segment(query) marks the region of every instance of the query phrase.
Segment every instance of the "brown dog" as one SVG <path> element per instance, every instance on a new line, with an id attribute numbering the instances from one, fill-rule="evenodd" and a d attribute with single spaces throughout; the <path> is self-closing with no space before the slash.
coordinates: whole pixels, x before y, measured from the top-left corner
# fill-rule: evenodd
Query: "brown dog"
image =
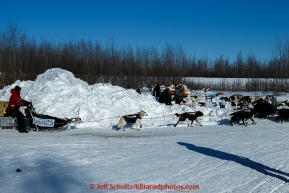
<path id="1" fill-rule="evenodd" d="M 197 119 L 199 117 L 205 115 L 200 111 L 196 111 L 198 112 L 188 112 L 181 114 L 176 113 L 175 115 L 178 117 L 179 117 L 179 119 L 177 123 L 175 124 L 175 128 L 179 122 L 184 121 L 188 118 L 188 119 L 192 121 L 191 122 L 190 126 L 192 126 L 193 121 L 195 121 L 201 126 L 202 126 Z"/>

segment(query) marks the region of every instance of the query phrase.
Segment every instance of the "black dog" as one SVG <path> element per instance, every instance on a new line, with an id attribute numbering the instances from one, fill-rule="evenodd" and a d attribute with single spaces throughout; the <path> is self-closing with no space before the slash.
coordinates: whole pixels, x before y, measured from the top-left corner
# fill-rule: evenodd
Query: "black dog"
<path id="1" fill-rule="evenodd" d="M 175 124 L 175 128 L 179 122 L 184 121 L 188 118 L 190 121 L 191 119 L 191 123 L 190 125 L 191 127 L 194 120 L 201 126 L 202 126 L 197 119 L 199 117 L 205 115 L 200 111 L 196 111 L 198 112 L 188 112 L 181 114 L 176 113 L 175 115 L 178 117 L 179 117 L 179 119 L 177 123 Z"/>
<path id="2" fill-rule="evenodd" d="M 230 125 L 231 125 L 232 127 L 237 120 L 239 124 L 240 119 L 239 117 L 239 113 L 237 112 L 235 112 L 231 114 L 230 113 L 231 119 Z"/>
<path id="3" fill-rule="evenodd" d="M 247 110 L 238 111 L 231 114 L 229 115 L 232 116 L 231 119 L 230 125 L 232 125 L 233 127 L 234 122 L 239 121 L 242 119 L 243 123 L 243 125 L 247 125 L 245 123 L 245 118 L 247 122 L 248 118 L 249 119 L 251 120 L 253 124 L 257 124 L 256 123 L 253 118 L 254 113 L 253 109 L 245 109 Z"/>
<path id="4" fill-rule="evenodd" d="M 276 119 L 277 119 L 277 123 L 279 119 L 280 117 L 281 119 L 281 123 L 282 123 L 284 119 L 285 119 L 285 120 L 289 118 L 289 109 L 287 109 L 283 108 L 283 109 L 276 110 L 278 111 L 278 115 Z"/>
<path id="5" fill-rule="evenodd" d="M 261 117 L 269 117 L 267 116 L 272 115 L 276 113 L 276 106 L 271 104 L 270 103 L 265 101 L 262 98 L 257 101 L 255 101 L 253 105 L 254 105 L 254 111 L 256 115 L 256 116 Z"/>

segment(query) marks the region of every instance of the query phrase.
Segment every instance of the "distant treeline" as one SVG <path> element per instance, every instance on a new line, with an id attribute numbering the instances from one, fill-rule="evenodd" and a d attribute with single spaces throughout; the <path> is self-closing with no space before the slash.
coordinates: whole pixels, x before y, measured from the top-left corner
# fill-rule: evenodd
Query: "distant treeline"
<path id="1" fill-rule="evenodd" d="M 181 45 L 174 47 L 168 44 L 161 50 L 151 47 L 136 47 L 128 46 L 119 48 L 115 45 L 113 40 L 109 41 L 104 45 L 97 41 L 93 42 L 84 40 L 61 42 L 54 42 L 43 39 L 39 41 L 30 38 L 15 25 L 9 24 L 5 30 L 1 33 L 0 42 L 0 88 L 13 83 L 17 80 L 35 80 L 38 75 L 51 68 L 61 68 L 70 71 L 77 77 L 91 84 L 98 83 L 109 83 L 127 88 L 136 88 L 149 87 L 157 83 L 165 85 L 180 84 L 186 84 L 189 88 L 200 89 L 204 87 L 220 90 L 249 91 L 271 91 L 275 93 L 289 89 L 287 80 L 289 77 L 289 42 L 276 42 L 276 48 L 270 61 L 258 61 L 253 54 L 244 57 L 240 51 L 233 62 L 221 55 L 213 61 L 206 58 L 197 58 L 186 54 Z M 232 88 L 231 82 L 221 81 L 217 85 L 214 81 L 213 88 L 210 82 L 202 82 L 190 81 L 190 79 L 184 79 L 184 77 L 204 77 L 227 78 L 233 78 L 237 80 L 240 78 L 248 78 L 248 86 L 235 84 Z M 269 79 L 272 81 L 263 81 Z"/>

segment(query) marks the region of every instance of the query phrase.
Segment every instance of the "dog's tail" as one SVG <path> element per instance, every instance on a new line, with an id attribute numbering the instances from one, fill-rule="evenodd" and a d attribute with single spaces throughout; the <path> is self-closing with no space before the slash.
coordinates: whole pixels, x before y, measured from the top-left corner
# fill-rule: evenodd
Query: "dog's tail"
<path id="1" fill-rule="evenodd" d="M 180 117 L 180 114 L 176 113 L 174 114 L 178 117 Z"/>

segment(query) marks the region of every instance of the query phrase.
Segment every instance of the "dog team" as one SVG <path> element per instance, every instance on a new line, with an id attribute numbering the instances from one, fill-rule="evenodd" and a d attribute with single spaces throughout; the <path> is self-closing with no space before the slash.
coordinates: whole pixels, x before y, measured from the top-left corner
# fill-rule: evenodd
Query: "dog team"
<path id="1" fill-rule="evenodd" d="M 148 114 L 143 110 L 139 112 L 140 113 L 130 115 L 122 116 L 119 121 L 117 125 L 117 129 L 115 130 L 120 130 L 124 128 L 124 126 L 130 124 L 131 129 L 133 125 L 135 125 L 137 130 L 138 130 L 143 127 L 142 126 L 141 120 L 144 116 L 148 116 Z M 249 109 L 240 110 L 230 114 L 231 118 L 230 125 L 233 126 L 235 122 L 239 123 L 241 119 L 242 120 L 242 124 L 246 126 L 247 126 L 247 120 L 251 120 L 252 124 L 256 124 L 256 123 L 253 118 L 253 116 L 257 113 L 256 109 L 251 108 Z M 198 121 L 198 117 L 200 117 L 204 115 L 201 111 L 196 111 L 198 112 L 187 112 L 180 114 L 176 113 L 175 115 L 179 118 L 178 119 L 177 123 L 173 126 L 175 127 L 181 122 L 186 121 L 184 120 L 189 119 L 191 122 L 189 126 L 193 126 L 193 122 L 195 121 L 201 126 L 203 125 Z M 289 109 L 282 108 L 284 109 L 276 109 L 276 111 L 278 115 L 276 118 L 277 122 L 281 119 L 280 123 L 289 118 Z"/>
<path id="2" fill-rule="evenodd" d="M 252 116 L 259 117 L 267 117 L 273 115 L 277 113 L 278 115 L 276 119 L 277 123 L 281 118 L 281 123 L 285 120 L 289 118 L 289 109 L 285 108 L 277 109 L 276 97 L 268 95 L 265 99 L 259 98 L 252 103 L 251 99 L 248 95 L 237 100 L 241 109 L 237 111 L 230 114 L 231 117 L 230 124 L 232 126 L 237 122 L 238 124 L 242 120 L 243 125 L 247 126 L 247 121 L 250 120 L 252 124 L 256 124 Z M 117 130 L 123 129 L 126 125 L 130 124 L 131 129 L 134 124 L 138 130 L 142 127 L 141 120 L 143 117 L 149 115 L 143 110 L 138 113 L 130 115 L 122 116 L 119 121 L 117 125 Z M 175 114 L 178 118 L 178 122 L 173 126 L 175 127 L 181 122 L 185 121 L 188 118 L 191 122 L 189 126 L 193 126 L 192 125 L 195 120 L 201 127 L 203 125 L 198 121 L 198 117 L 205 115 L 200 111 L 196 112 L 187 112 L 180 114 L 177 113 Z M 155 91 L 159 91 L 159 85 L 157 85 Z M 158 96 L 156 92 L 156 97 Z M 230 100 L 232 103 L 234 102 Z"/>
<path id="3" fill-rule="evenodd" d="M 140 121 L 143 117 L 149 115 L 144 111 L 142 110 L 136 114 L 134 114 L 122 116 L 117 124 L 117 128 L 116 129 L 117 131 L 123 129 L 124 127 L 125 126 L 129 124 L 132 129 L 132 127 L 134 124 L 137 130 L 138 130 L 143 127 L 142 126 L 141 121 Z M 202 126 L 200 122 L 199 122 L 197 118 L 203 116 L 204 114 L 200 111 L 196 111 L 198 112 L 188 112 L 180 114 L 176 113 L 175 115 L 180 118 L 178 120 L 178 122 L 173 126 L 175 127 L 177 126 L 179 122 L 186 121 L 184 120 L 189 119 L 191 122 L 190 126 L 192 126 L 193 122 L 195 121 L 201 126 Z"/>
<path id="4" fill-rule="evenodd" d="M 278 115 L 276 118 L 277 122 L 281 119 L 281 123 L 285 120 L 289 118 L 289 109 L 284 108 L 282 109 L 275 109 L 275 111 L 271 104 L 269 106 L 267 102 L 258 102 L 255 106 L 255 108 L 251 108 L 240 110 L 230 114 L 231 118 L 230 125 L 233 126 L 235 122 L 239 123 L 241 119 L 242 120 L 242 124 L 246 126 L 247 126 L 247 120 L 251 120 L 252 124 L 256 124 L 256 123 L 252 117 L 256 114 L 260 116 L 264 116 L 266 117 L 273 114 L 277 113 Z M 143 110 L 139 112 L 140 113 L 130 115 L 122 116 L 119 121 L 117 125 L 117 129 L 115 130 L 120 130 L 124 128 L 127 124 L 130 124 L 131 128 L 134 124 L 135 125 L 137 130 L 138 130 L 142 127 L 141 120 L 143 117 L 149 115 L 144 111 Z M 200 117 L 204 115 L 201 111 L 196 111 L 198 112 L 187 112 L 180 114 L 176 113 L 175 115 L 179 118 L 177 122 L 174 126 L 175 127 L 177 126 L 179 122 L 183 122 L 188 118 L 191 122 L 189 126 L 193 126 L 192 125 L 195 120 L 201 127 L 203 125 L 198 121 L 198 117 Z"/>

